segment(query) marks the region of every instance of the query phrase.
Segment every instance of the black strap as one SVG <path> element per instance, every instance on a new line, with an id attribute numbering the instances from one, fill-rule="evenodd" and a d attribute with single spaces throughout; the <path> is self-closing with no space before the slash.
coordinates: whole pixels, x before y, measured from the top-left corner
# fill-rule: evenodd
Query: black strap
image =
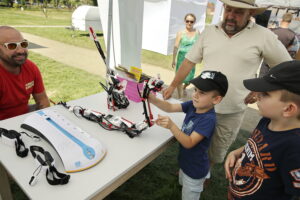
<path id="1" fill-rule="evenodd" d="M 25 145 L 21 138 L 21 134 L 18 132 L 14 130 L 9 130 L 2 128 L 0 128 L 0 137 L 4 138 L 11 140 L 15 140 L 15 146 L 16 154 L 20 157 L 22 158 L 27 156 L 28 154 L 28 149 Z"/>
<path id="2" fill-rule="evenodd" d="M 42 147 L 38 146 L 30 146 L 30 151 L 32 155 L 40 164 L 40 165 L 34 172 L 29 182 L 30 186 L 34 184 L 35 177 L 36 178 L 40 172 L 40 169 L 36 175 L 35 172 L 42 167 L 46 167 L 47 168 L 46 173 L 46 178 L 48 183 L 52 185 L 63 185 L 68 183 L 71 176 L 63 173 L 61 173 L 55 168 L 54 164 L 54 160 L 50 153 L 49 152 L 44 150 Z M 42 157 L 35 152 L 38 152 L 44 156 Z"/>
<path id="3" fill-rule="evenodd" d="M 68 183 L 70 178 L 70 175 L 69 175 L 62 173 L 58 172 L 56 168 L 54 166 L 50 166 L 48 170 L 47 168 L 46 174 L 46 178 L 49 184 L 52 185 L 63 185 Z"/>

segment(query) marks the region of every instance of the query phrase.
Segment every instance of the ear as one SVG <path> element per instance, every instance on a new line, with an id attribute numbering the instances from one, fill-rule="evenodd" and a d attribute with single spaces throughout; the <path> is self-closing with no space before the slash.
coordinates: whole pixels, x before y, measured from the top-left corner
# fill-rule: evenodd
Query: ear
<path id="1" fill-rule="evenodd" d="M 219 103 L 220 103 L 223 98 L 223 97 L 219 95 L 214 97 L 213 98 L 213 102 L 211 102 L 215 105 Z"/>
<path id="2" fill-rule="evenodd" d="M 283 112 L 283 117 L 289 118 L 290 117 L 294 117 L 298 115 L 299 115 L 300 110 L 298 106 L 295 103 L 291 102 L 290 103 L 286 103 L 288 104 L 284 107 Z"/>
<path id="3" fill-rule="evenodd" d="M 256 9 L 250 9 L 249 12 L 250 18 L 252 15 L 253 17 L 256 11 L 254 10 Z"/>

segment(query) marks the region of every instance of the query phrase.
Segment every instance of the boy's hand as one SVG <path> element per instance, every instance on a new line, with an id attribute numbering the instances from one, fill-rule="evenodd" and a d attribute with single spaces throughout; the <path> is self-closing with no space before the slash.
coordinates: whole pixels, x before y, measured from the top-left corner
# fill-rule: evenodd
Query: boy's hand
<path id="1" fill-rule="evenodd" d="M 169 129 L 171 129 L 171 128 L 174 124 L 174 123 L 168 116 L 164 116 L 158 115 L 158 117 L 156 121 L 155 119 L 155 123 L 159 126 Z"/>
<path id="2" fill-rule="evenodd" d="M 233 151 L 229 153 L 224 164 L 225 172 L 226 179 L 228 179 L 231 183 L 232 181 L 231 170 L 235 165 L 237 158 L 236 152 L 234 151 Z"/>

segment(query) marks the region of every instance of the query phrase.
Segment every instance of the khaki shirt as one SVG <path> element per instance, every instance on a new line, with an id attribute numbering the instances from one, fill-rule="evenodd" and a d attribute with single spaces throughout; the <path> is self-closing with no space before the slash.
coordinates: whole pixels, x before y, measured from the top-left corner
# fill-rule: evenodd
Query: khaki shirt
<path id="1" fill-rule="evenodd" d="M 286 49 L 278 39 L 276 35 L 269 30 L 250 21 L 245 28 L 231 37 L 230 37 L 225 33 L 220 24 L 207 26 L 189 52 L 187 53 L 186 58 L 192 62 L 197 63 L 203 61 L 204 65 L 203 70 L 212 70 L 219 71 L 226 75 L 229 83 L 229 87 L 226 95 L 222 102 L 215 107 L 217 113 L 226 114 L 239 112 L 245 110 L 247 106 L 244 103 L 244 99 L 249 92 L 243 85 L 243 80 L 245 79 L 254 78 L 263 58 L 267 64 L 272 67 L 282 62 L 292 60 Z"/>

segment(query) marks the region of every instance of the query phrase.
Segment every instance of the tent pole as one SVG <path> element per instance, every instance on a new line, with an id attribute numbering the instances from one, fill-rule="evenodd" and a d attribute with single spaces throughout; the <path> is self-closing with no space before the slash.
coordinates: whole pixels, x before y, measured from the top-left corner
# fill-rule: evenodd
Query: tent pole
<path id="1" fill-rule="evenodd" d="M 110 52 L 111 44 L 112 28 L 112 18 L 113 20 L 112 16 L 113 12 L 112 13 L 113 9 L 113 0 L 109 0 L 108 14 L 108 18 L 107 35 L 107 56 L 106 61 L 107 69 L 107 73 L 111 72 L 110 71 L 111 66 L 110 65 L 110 58 L 111 60 Z"/>

